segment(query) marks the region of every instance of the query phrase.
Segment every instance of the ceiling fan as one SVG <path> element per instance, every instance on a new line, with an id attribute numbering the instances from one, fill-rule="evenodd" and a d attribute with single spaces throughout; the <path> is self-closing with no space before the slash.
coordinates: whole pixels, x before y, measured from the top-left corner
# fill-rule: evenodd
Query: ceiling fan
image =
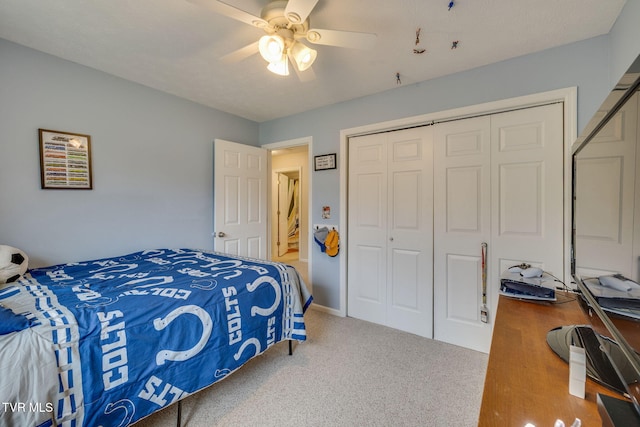
<path id="1" fill-rule="evenodd" d="M 263 8 L 259 17 L 218 0 L 187 0 L 193 3 L 205 7 L 214 12 L 237 20 L 263 30 L 266 34 L 257 41 L 228 54 L 221 58 L 223 61 L 232 62 L 238 61 L 259 52 L 268 63 L 267 67 L 270 71 L 280 75 L 289 75 L 289 61 L 294 65 L 294 69 L 302 81 L 313 78 L 313 71 L 310 67 L 316 59 L 317 51 L 304 44 L 303 40 L 313 44 L 362 49 L 370 49 L 374 46 L 377 36 L 371 33 L 367 33 L 311 28 L 309 16 L 319 0 L 272 0 Z M 309 70 L 304 75 L 300 73 Z"/>

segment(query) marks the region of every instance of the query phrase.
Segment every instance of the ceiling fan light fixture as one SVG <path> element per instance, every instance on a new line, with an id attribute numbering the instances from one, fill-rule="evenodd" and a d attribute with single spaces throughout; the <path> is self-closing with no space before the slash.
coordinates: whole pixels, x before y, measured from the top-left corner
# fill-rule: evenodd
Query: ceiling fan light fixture
<path id="1" fill-rule="evenodd" d="M 287 56 L 283 56 L 281 60 L 269 63 L 267 69 L 273 73 L 283 76 L 289 76 L 289 70 Z"/>
<path id="2" fill-rule="evenodd" d="M 301 43 L 297 42 L 291 47 L 290 54 L 295 62 L 299 71 L 304 71 L 312 65 L 315 60 L 317 56 L 317 51 L 308 47 Z"/>
<path id="3" fill-rule="evenodd" d="M 272 63 L 280 61 L 283 59 L 285 47 L 284 39 L 278 35 L 266 35 L 261 37 L 259 41 L 259 51 L 261 55 L 267 62 Z"/>

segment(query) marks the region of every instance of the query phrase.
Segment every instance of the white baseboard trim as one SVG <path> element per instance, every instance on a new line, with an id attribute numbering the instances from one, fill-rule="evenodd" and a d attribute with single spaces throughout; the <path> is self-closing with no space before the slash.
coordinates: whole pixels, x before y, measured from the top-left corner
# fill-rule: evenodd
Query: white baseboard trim
<path id="1" fill-rule="evenodd" d="M 340 317 L 346 317 L 338 310 L 321 305 L 314 303 L 312 303 L 309 307 L 309 308 L 329 314 Z"/>

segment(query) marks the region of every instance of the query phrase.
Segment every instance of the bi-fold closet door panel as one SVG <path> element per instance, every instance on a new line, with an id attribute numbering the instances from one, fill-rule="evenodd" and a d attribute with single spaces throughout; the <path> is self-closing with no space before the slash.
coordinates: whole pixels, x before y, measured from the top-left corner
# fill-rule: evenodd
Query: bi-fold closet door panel
<path id="1" fill-rule="evenodd" d="M 428 337 L 432 337 L 433 297 L 432 281 L 433 273 L 432 230 L 433 200 L 431 127 L 411 129 L 352 138 L 349 142 L 349 174 L 348 315 Z"/>
<path id="2" fill-rule="evenodd" d="M 349 139 L 349 181 L 348 276 L 348 315 L 380 324 L 385 324 L 387 297 L 386 289 L 387 277 L 387 216 L 388 198 L 387 185 L 387 150 L 385 133 Z"/>
<path id="3" fill-rule="evenodd" d="M 435 125 L 434 131 L 434 302 L 434 338 L 484 352 L 490 349 L 492 328 L 497 306 L 500 274 L 510 266 L 524 262 L 540 267 L 558 277 L 563 277 L 564 230 L 563 151 L 563 105 L 559 103 Z M 483 322 L 480 311 L 483 304 L 482 243 L 487 243 L 486 274 L 486 303 L 489 309 L 488 323 Z"/>
<path id="4" fill-rule="evenodd" d="M 480 346 L 490 337 L 491 328 L 480 320 L 480 308 L 482 301 L 482 244 L 491 240 L 491 145 L 490 116 L 485 116 L 438 124 L 434 130 L 434 327 L 434 339 L 450 342 L 464 342 L 463 346 L 472 348 Z"/>

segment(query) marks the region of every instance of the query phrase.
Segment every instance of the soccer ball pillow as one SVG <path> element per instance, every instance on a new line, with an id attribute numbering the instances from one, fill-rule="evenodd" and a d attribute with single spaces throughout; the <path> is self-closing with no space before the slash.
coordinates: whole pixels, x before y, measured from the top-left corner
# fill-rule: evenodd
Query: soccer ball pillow
<path id="1" fill-rule="evenodd" d="M 0 245 L 0 284 L 17 281 L 27 270 L 28 266 L 28 258 L 26 254 L 19 249 L 5 245 Z"/>

